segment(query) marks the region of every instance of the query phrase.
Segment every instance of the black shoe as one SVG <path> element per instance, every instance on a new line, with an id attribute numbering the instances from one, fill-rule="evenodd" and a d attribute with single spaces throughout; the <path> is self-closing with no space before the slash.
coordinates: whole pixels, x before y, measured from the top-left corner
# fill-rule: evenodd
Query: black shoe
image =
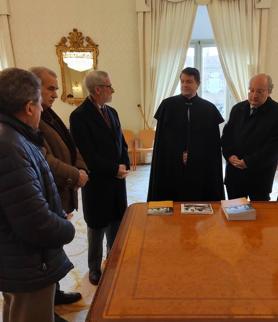
<path id="1" fill-rule="evenodd" d="M 101 273 L 99 272 L 89 272 L 89 282 L 90 280 L 91 284 L 96 285 L 98 285 L 101 275 Z"/>
<path id="2" fill-rule="evenodd" d="M 54 316 L 55 314 L 55 322 L 70 322 L 66 320 L 57 314 L 55 312 Z"/>
<path id="3" fill-rule="evenodd" d="M 63 291 L 59 290 L 55 292 L 55 305 L 66 304 L 70 304 L 76 302 L 80 300 L 82 296 L 81 295 L 79 292 L 67 292 L 67 293 Z"/>

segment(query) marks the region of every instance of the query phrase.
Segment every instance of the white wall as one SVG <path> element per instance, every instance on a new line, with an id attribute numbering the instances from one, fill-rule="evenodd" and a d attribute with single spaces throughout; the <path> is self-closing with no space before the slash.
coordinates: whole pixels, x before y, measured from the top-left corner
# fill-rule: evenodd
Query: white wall
<path id="1" fill-rule="evenodd" d="M 60 78 L 60 69 L 56 55 L 55 46 L 62 36 L 67 36 L 73 28 L 77 28 L 86 36 L 90 36 L 99 46 L 99 58 L 98 68 L 109 72 L 115 92 L 111 105 L 118 110 L 123 128 L 130 128 L 137 131 L 142 127 L 141 118 L 137 106 L 140 102 L 139 81 L 137 25 L 137 19 L 135 5 L 135 0 L 58 0 L 54 1 L 36 0 L 10 0 L 11 18 L 10 16 L 11 31 L 16 63 L 16 67 L 27 68 L 38 65 L 46 66 L 54 70 Z M 57 99 L 54 108 L 67 124 L 69 116 L 74 107 Z"/>

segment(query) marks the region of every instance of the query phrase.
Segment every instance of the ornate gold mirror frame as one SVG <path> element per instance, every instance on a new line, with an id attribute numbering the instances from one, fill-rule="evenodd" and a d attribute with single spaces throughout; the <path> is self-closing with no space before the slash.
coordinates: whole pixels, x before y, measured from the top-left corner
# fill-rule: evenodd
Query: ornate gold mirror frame
<path id="1" fill-rule="evenodd" d="M 75 27 L 68 37 L 62 37 L 60 41 L 56 46 L 56 51 L 61 70 L 62 86 L 62 93 L 61 97 L 62 101 L 75 105 L 79 104 L 83 101 L 87 94 L 83 82 L 85 75 L 90 71 L 97 68 L 97 63 L 99 51 L 98 46 L 89 36 L 85 37 Z"/>

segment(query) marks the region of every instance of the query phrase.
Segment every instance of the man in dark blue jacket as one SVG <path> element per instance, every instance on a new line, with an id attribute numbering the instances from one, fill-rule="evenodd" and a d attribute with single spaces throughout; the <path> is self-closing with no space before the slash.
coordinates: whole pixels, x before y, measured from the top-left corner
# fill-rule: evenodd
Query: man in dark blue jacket
<path id="1" fill-rule="evenodd" d="M 30 72 L 15 68 L 5 70 L 0 73 L 0 289 L 3 293 L 4 300 L 3 315 L 3 322 L 54 322 L 54 305 L 55 283 L 65 276 L 73 267 L 63 250 L 63 245 L 70 242 L 73 238 L 75 231 L 73 225 L 65 219 L 57 189 L 47 163 L 41 152 L 42 139 L 37 130 L 42 109 L 41 105 L 40 82 L 38 78 Z"/>

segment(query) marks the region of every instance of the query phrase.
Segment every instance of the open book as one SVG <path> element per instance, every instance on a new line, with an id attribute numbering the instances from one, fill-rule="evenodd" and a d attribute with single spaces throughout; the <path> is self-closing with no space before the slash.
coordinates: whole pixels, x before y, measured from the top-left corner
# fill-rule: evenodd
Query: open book
<path id="1" fill-rule="evenodd" d="M 191 214 L 202 215 L 213 214 L 213 210 L 211 206 L 211 204 L 203 203 L 182 203 L 181 206 L 181 213 L 184 214 Z"/>
<path id="2" fill-rule="evenodd" d="M 150 215 L 169 215 L 173 214 L 173 201 L 152 201 L 148 202 L 148 207 L 147 214 Z"/>
<path id="3" fill-rule="evenodd" d="M 256 218 L 256 211 L 255 209 L 245 197 L 241 197 L 243 198 L 239 198 L 228 200 L 222 200 L 221 203 L 222 208 L 227 220 L 255 220 Z"/>

